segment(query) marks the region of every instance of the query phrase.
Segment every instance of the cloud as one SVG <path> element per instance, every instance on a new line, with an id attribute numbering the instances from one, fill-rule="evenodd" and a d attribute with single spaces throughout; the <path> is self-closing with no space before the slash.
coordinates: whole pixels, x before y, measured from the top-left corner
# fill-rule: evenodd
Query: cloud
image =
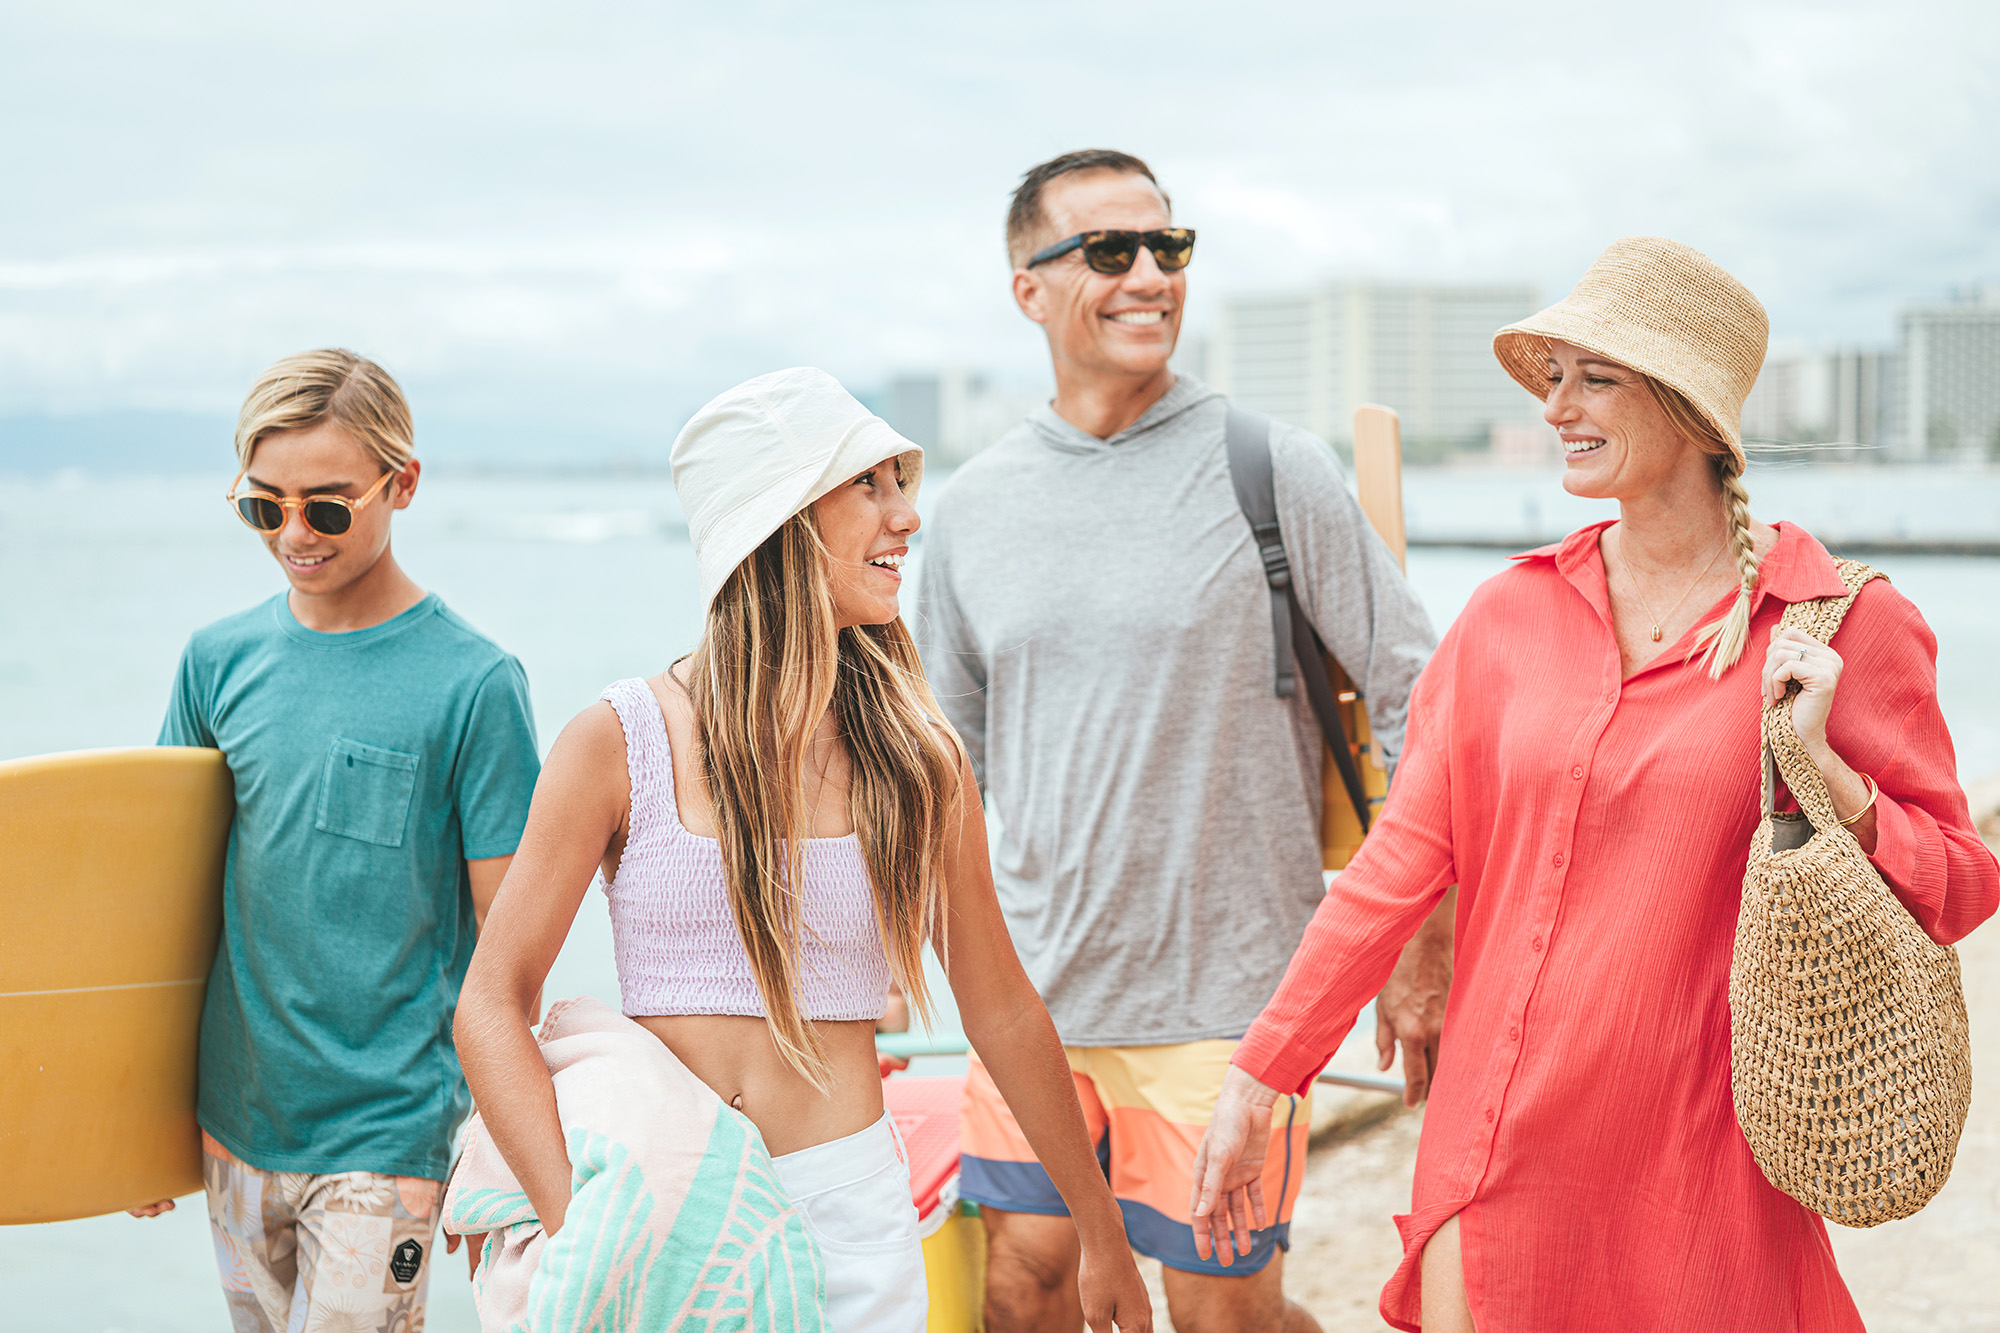
<path id="1" fill-rule="evenodd" d="M 1119 144 L 1151 159 L 1202 238 L 1190 314 L 1198 326 L 1224 292 L 1290 286 L 1337 274 L 1536 282 L 1553 297 L 1616 235 L 1662 231 L 1706 249 L 1764 296 L 1779 335 L 1799 342 L 1888 338 L 1897 305 L 2000 270 L 2000 160 L 1987 141 L 2000 116 L 2000 18 L 1990 6 L 1937 0 L 1899 6 L 1718 4 L 1525 11 L 1487 6 L 934 5 L 734 6 L 347 4 L 335 10 L 223 4 L 15 6 L 0 61 L 1 165 L 17 205 L 0 212 L 0 412 L 168 406 L 227 411 L 262 364 L 300 346 L 347 343 L 390 364 L 425 411 L 651 434 L 732 380 L 781 364 L 818 363 L 864 386 L 900 369 L 950 361 L 1026 380 L 1045 374 L 1039 340 L 1009 302 L 998 233 L 1008 191 L 1028 163 L 1083 144 Z"/>

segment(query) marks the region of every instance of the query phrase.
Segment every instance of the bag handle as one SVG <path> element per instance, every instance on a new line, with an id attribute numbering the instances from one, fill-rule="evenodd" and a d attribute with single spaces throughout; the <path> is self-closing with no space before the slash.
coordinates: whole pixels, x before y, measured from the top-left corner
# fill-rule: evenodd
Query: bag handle
<path id="1" fill-rule="evenodd" d="M 1839 825 L 1824 778 L 1792 726 L 1793 707 L 1801 686 L 1790 681 L 1782 698 L 1762 709 L 1763 815 L 1774 815 L 1775 788 L 1780 775 L 1816 833 Z M 1829 644 L 1864 585 L 1873 579 L 1887 577 L 1867 565 L 1844 559 L 1835 563 L 1847 591 L 1844 596 L 1824 597 L 1790 604 L 1780 619 L 1780 628 L 1797 628 Z"/>
<path id="2" fill-rule="evenodd" d="M 1309 702 L 1365 836 L 1371 827 L 1368 797 L 1339 716 L 1338 704 L 1325 668 L 1325 646 L 1298 599 L 1278 519 L 1270 445 L 1271 419 L 1230 403 L 1227 408 L 1225 438 L 1227 459 L 1239 507 L 1250 525 L 1270 592 L 1274 649 L 1274 693 L 1281 698 L 1294 697 L 1302 673 Z"/>

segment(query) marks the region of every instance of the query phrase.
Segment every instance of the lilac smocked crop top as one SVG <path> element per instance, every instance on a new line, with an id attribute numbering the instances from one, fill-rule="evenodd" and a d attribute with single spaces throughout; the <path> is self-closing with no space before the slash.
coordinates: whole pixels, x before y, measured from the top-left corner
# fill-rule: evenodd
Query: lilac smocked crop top
<path id="1" fill-rule="evenodd" d="M 661 708 L 646 681 L 630 678 L 610 685 L 600 697 L 614 706 L 624 730 L 631 786 L 628 838 L 613 881 L 599 880 L 608 898 L 623 1012 L 630 1017 L 701 1014 L 766 1016 L 729 902 L 718 841 L 691 833 L 679 822 L 670 745 Z M 798 976 L 800 1011 L 811 1020 L 874 1020 L 884 1015 L 891 974 L 880 935 L 874 895 L 856 836 L 810 839 L 803 858 L 804 894 Z"/>

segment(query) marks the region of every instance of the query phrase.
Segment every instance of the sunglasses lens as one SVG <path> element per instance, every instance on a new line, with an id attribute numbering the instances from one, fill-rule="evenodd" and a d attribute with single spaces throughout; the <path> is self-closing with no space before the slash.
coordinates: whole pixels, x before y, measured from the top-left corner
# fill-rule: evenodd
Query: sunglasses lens
<path id="1" fill-rule="evenodd" d="M 1101 274 L 1120 274 L 1130 271 L 1139 248 L 1139 236 L 1129 232 L 1101 233 L 1088 239 L 1082 245 L 1083 254 L 1090 269 Z"/>
<path id="2" fill-rule="evenodd" d="M 303 505 L 303 515 L 308 526 L 321 535 L 330 536 L 344 535 L 351 527 L 352 513 L 346 506 L 324 500 L 312 500 Z"/>
<path id="3" fill-rule="evenodd" d="M 260 531 L 269 532 L 277 531 L 283 524 L 283 511 L 281 506 L 269 499 L 253 495 L 240 497 L 235 503 L 239 513 L 250 526 Z"/>
<path id="4" fill-rule="evenodd" d="M 1194 242 L 1194 236 L 1182 228 L 1152 233 L 1150 248 L 1159 267 L 1166 271 L 1177 271 L 1185 268 L 1191 260 Z"/>

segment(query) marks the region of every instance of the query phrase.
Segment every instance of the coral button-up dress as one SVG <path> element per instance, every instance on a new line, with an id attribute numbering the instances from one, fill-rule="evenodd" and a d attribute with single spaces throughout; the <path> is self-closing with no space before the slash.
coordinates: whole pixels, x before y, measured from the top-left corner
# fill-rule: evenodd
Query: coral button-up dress
<path id="1" fill-rule="evenodd" d="M 1276 995 L 1242 1042 L 1233 1062 L 1279 1091 L 1304 1090 L 1393 968 L 1399 950 L 1452 882 L 1458 884 L 1456 971 L 1415 1172 L 1412 1213 L 1397 1218 L 1405 1256 L 1381 1296 L 1383 1317 L 1403 1330 L 1420 1327 L 1419 1254 L 1436 1227 L 1459 1215 L 1467 1292 L 1480 1333 L 1561 1333 L 1566 1330 L 1861 1330 L 1861 1320 L 1838 1274 L 1822 1220 L 1764 1180 L 1733 1117 L 1727 984 L 1748 844 L 1759 818 L 1759 680 L 1766 643 L 1787 602 L 1844 593 L 1830 555 L 1805 532 L 1785 524 L 1761 568 L 1748 651 L 1718 682 L 1685 660 L 1693 633 L 1623 680 L 1598 543 L 1602 523 L 1533 553 L 1482 586 L 1442 642 L 1413 695 L 1408 738 L 1392 796 L 1374 833 L 1322 902 Z M 1974 831 L 1935 694 L 1935 638 L 1908 601 L 1881 579 L 1865 587 L 1833 642 L 1846 663 L 1827 732 L 1836 753 L 1879 784 L 1876 865 L 1896 896 L 1935 940 L 1953 942 L 1995 911 L 2000 869 Z"/>

